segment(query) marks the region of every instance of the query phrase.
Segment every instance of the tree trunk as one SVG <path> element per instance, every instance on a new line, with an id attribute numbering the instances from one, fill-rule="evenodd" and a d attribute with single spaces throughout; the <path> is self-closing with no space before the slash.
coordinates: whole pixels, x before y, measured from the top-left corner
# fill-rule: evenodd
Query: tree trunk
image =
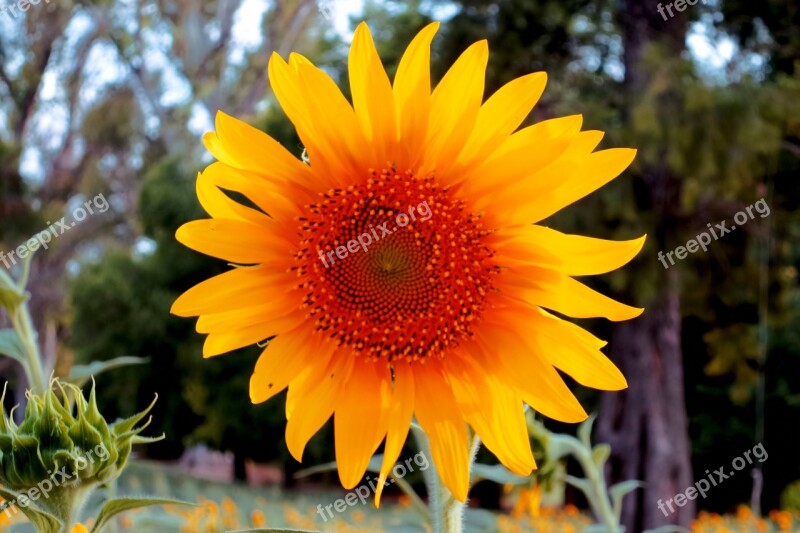
<path id="1" fill-rule="evenodd" d="M 629 388 L 623 392 L 603 394 L 598 425 L 598 441 L 610 443 L 613 452 L 609 463 L 610 477 L 613 482 L 636 478 L 646 485 L 624 499 L 621 522 L 629 533 L 635 533 L 667 524 L 676 524 L 688 527 L 695 514 L 695 501 L 687 500 L 682 508 L 674 503 L 674 497 L 693 484 L 682 363 L 679 269 L 673 268 L 665 272 L 660 284 L 661 291 L 658 299 L 647 304 L 645 313 L 637 319 L 617 325 L 612 333 L 609 351 L 629 381 Z M 650 85 L 649 72 L 641 65 L 648 47 L 656 43 L 667 47 L 677 59 L 684 50 L 688 26 L 687 13 L 675 12 L 674 18 L 664 21 L 655 4 L 638 0 L 620 0 L 619 20 L 622 31 L 624 48 L 626 109 L 631 110 Z M 656 218 L 660 227 L 655 231 L 656 249 L 665 249 L 667 228 L 674 227 L 680 213 L 681 183 L 671 172 L 667 161 L 663 160 L 643 168 L 643 202 Z"/>
<path id="2" fill-rule="evenodd" d="M 684 394 L 684 386 L 680 340 L 680 316 L 677 271 L 667 272 L 667 284 L 663 299 L 650 306 L 639 319 L 616 326 L 609 347 L 629 382 L 629 388 L 621 393 L 604 393 L 598 425 L 598 441 L 610 443 L 613 454 L 609 463 L 613 481 L 635 479 L 643 481 L 646 486 L 624 499 L 622 522 L 628 532 L 637 532 L 667 524 L 688 526 L 695 513 L 694 501 L 689 501 L 681 508 L 672 503 L 675 512 L 671 513 L 666 502 L 693 484 Z M 663 502 L 664 511 L 659 509 L 659 499 Z"/>

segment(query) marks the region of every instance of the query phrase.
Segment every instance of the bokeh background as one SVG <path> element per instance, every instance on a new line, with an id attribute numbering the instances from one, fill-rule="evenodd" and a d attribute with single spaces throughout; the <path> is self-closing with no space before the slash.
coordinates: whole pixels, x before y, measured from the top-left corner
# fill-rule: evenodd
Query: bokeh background
<path id="1" fill-rule="evenodd" d="M 797 271 L 800 258 L 800 5 L 794 0 L 703 0 L 665 17 L 654 0 L 333 0 L 103 0 L 97 1 L 43 0 L 22 12 L 0 11 L 0 250 L 9 251 L 100 193 L 112 207 L 81 222 L 34 256 L 31 274 L 31 306 L 45 356 L 61 376 L 74 364 L 131 355 L 149 358 L 147 364 L 111 371 L 97 379 L 98 394 L 108 418 L 134 413 L 158 394 L 151 434 L 167 433 L 166 440 L 141 450 L 119 490 L 158 492 L 205 501 L 199 510 L 130 514 L 118 527 L 139 531 L 219 531 L 261 523 L 339 531 L 420 531 L 419 523 L 397 490 L 388 490 L 386 511 L 360 506 L 324 524 L 313 508 L 341 496 L 334 473 L 295 478 L 301 468 L 334 460 L 329 427 L 311 441 L 302 467 L 291 458 L 284 443 L 283 397 L 253 407 L 248 400 L 248 381 L 259 347 L 203 361 L 193 322 L 170 316 L 168 307 L 181 292 L 228 267 L 177 245 L 173 234 L 181 223 L 204 216 L 194 194 L 195 174 L 211 161 L 200 141 L 220 109 L 270 133 L 299 157 L 303 147 L 271 93 L 265 67 L 271 52 L 299 51 L 323 67 L 347 90 L 346 57 L 355 22 L 368 20 L 390 75 L 411 37 L 431 19 L 445 22 L 434 44 L 434 79 L 472 42 L 486 37 L 490 43 L 487 95 L 515 77 L 542 69 L 550 75 L 547 91 L 527 122 L 582 113 L 585 128 L 607 131 L 603 145 L 639 148 L 634 166 L 615 181 L 546 222 L 559 230 L 622 240 L 648 233 L 646 248 L 628 267 L 590 281 L 604 292 L 647 309 L 642 317 L 623 324 L 587 320 L 582 323 L 610 343 L 606 351 L 625 373 L 631 388 L 619 393 L 597 393 L 572 384 L 588 411 L 599 413 L 594 440 L 611 444 L 610 480 L 641 479 L 647 486 L 627 498 L 622 515 L 630 533 L 673 522 L 700 531 L 791 531 L 800 510 L 800 302 Z M 485 481 L 473 490 L 473 505 L 483 512 L 469 531 L 582 531 L 586 503 L 573 489 L 564 491 L 556 509 L 539 509 L 526 492 Z M 655 506 L 761 442 L 769 456 L 667 518 Z M 763 197 L 771 210 L 666 270 L 657 258 Z M 15 392 L 6 407 L 23 400 L 24 378 L 14 361 L 0 357 L 0 374 Z M 575 427 L 547 423 L 552 430 L 574 433 Z M 419 475 L 407 478 L 422 491 Z"/>

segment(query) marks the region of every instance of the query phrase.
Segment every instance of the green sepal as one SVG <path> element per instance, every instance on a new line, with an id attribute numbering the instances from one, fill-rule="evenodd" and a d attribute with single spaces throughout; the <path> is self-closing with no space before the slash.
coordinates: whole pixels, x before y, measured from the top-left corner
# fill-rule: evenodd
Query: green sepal
<path id="1" fill-rule="evenodd" d="M 89 423 L 84 413 L 81 409 L 80 400 L 75 400 L 78 407 L 78 417 L 69 429 L 69 435 L 75 445 L 84 450 L 92 449 L 99 445 L 103 442 L 103 437 L 100 431 L 99 431 Z"/>
<path id="2" fill-rule="evenodd" d="M 46 450 L 46 453 L 51 453 L 50 450 L 65 449 L 71 450 L 74 446 L 69 435 L 69 429 L 64 420 L 64 415 L 58 410 L 63 408 L 55 397 L 51 387 L 49 390 L 44 393 L 44 405 L 40 414 L 33 424 L 33 433 L 38 436 L 40 448 L 40 450 Z M 49 458 L 45 456 L 43 459 L 46 465 Z"/>
<path id="3" fill-rule="evenodd" d="M 131 440 L 132 444 L 136 445 L 137 444 L 149 444 L 161 441 L 166 438 L 166 434 L 162 432 L 162 435 L 155 437 L 143 437 L 138 435 L 134 436 Z"/>
<path id="4" fill-rule="evenodd" d="M 158 399 L 157 393 L 150 405 L 142 411 L 126 419 L 114 423 L 111 429 L 115 436 L 119 437 L 133 430 L 136 424 L 142 420 L 146 416 L 147 416 L 154 406 Z M 149 420 L 139 431 L 150 424 Z"/>
<path id="5" fill-rule="evenodd" d="M 26 488 L 34 485 L 46 476 L 46 468 L 39 453 L 39 442 L 37 438 L 30 435 L 12 434 L 12 454 L 3 456 L 3 461 L 7 477 L 7 485 L 13 489 Z"/>

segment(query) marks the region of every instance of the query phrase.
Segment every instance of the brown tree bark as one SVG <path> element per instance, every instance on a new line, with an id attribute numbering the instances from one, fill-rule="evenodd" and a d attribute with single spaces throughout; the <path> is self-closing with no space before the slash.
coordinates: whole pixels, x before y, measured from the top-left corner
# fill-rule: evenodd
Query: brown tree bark
<path id="1" fill-rule="evenodd" d="M 680 331 L 679 293 L 677 271 L 668 271 L 662 299 L 650 305 L 640 318 L 618 325 L 611 337 L 610 350 L 629 382 L 629 389 L 618 393 L 608 393 L 603 396 L 598 424 L 598 440 L 612 445 L 612 456 L 609 463 L 613 481 L 635 479 L 643 481 L 645 486 L 627 497 L 623 504 L 622 522 L 628 532 L 637 532 L 667 524 L 688 526 L 694 515 L 694 502 L 689 500 L 683 508 L 673 505 L 674 513 L 664 504 L 665 512 L 659 509 L 659 500 L 665 502 L 693 484 L 685 404 Z"/>
<path id="2" fill-rule="evenodd" d="M 609 443 L 613 449 L 608 472 L 613 482 L 630 479 L 642 480 L 646 486 L 626 497 L 623 504 L 622 523 L 628 532 L 636 533 L 663 525 L 676 524 L 688 527 L 695 513 L 695 501 L 687 501 L 683 508 L 672 503 L 673 513 L 666 502 L 693 484 L 687 416 L 685 405 L 681 339 L 680 289 L 679 269 L 673 268 L 665 272 L 659 284 L 660 297 L 648 304 L 645 313 L 637 319 L 616 326 L 611 338 L 610 351 L 629 382 L 628 390 L 603 396 L 598 424 L 598 441 Z M 633 109 L 638 97 L 646 91 L 650 82 L 648 71 L 643 68 L 642 61 L 648 47 L 656 43 L 666 47 L 678 57 L 684 50 L 688 21 L 685 13 L 675 12 L 675 17 L 664 21 L 655 4 L 638 0 L 620 0 L 619 20 L 623 35 L 627 109 Z M 664 235 L 680 218 L 680 180 L 671 174 L 667 162 L 663 161 L 643 169 L 641 177 L 644 183 L 644 202 L 662 226 L 654 231 L 658 249 L 664 249 Z M 665 511 L 659 510 L 659 500 L 663 502 Z"/>

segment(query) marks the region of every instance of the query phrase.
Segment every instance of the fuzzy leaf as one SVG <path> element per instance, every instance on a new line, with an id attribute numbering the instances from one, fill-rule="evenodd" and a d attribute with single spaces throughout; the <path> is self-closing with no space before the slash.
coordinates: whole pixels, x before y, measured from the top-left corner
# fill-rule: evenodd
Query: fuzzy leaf
<path id="1" fill-rule="evenodd" d="M 514 474 L 502 465 L 489 465 L 474 463 L 471 470 L 471 475 L 470 486 L 473 486 L 480 481 L 484 480 L 488 480 L 501 485 L 509 484 L 514 485 L 522 485 L 530 482 L 530 478 L 526 477 L 518 476 Z"/>
<path id="2" fill-rule="evenodd" d="M 621 515 L 622 503 L 624 496 L 640 487 L 644 486 L 643 482 L 636 480 L 628 480 L 612 485 L 608 491 L 612 502 L 612 506 L 618 519 Z"/>
<path id="3" fill-rule="evenodd" d="M 602 470 L 611 453 L 611 446 L 605 443 L 603 443 L 595 446 L 592 452 L 592 459 L 597 467 Z"/>
<path id="4" fill-rule="evenodd" d="M 123 497 L 110 500 L 106 502 L 97 517 L 97 521 L 90 531 L 90 533 L 95 533 L 101 531 L 102 527 L 113 517 L 123 512 L 148 506 L 159 505 L 181 505 L 196 506 L 196 504 L 179 500 L 160 498 L 150 498 L 144 497 L 140 498 L 128 497 Z"/>
<path id="5" fill-rule="evenodd" d="M 8 356 L 13 358 L 25 366 L 27 366 L 27 360 L 25 356 L 24 348 L 15 330 L 11 329 L 2 329 L 0 332 L 0 355 Z"/>
<path id="6" fill-rule="evenodd" d="M 588 449 L 592 449 L 591 442 L 591 434 L 593 425 L 596 415 L 592 415 L 585 421 L 580 425 L 577 431 L 577 435 L 582 444 Z"/>
<path id="7" fill-rule="evenodd" d="M 62 379 L 66 382 L 72 383 L 80 387 L 86 384 L 92 376 L 96 376 L 104 372 L 121 367 L 146 363 L 148 360 L 145 358 L 130 356 L 123 356 L 105 361 L 95 361 L 86 365 L 75 365 L 72 368 L 68 377 Z"/>
<path id="8" fill-rule="evenodd" d="M 27 293 L 17 285 L 7 273 L 0 269 L 0 307 L 5 308 L 9 315 L 14 315 L 18 307 L 24 303 L 28 297 Z"/>
<path id="9" fill-rule="evenodd" d="M 588 497 L 590 497 L 592 493 L 591 485 L 589 480 L 569 475 L 565 477 L 565 481 L 569 484 L 580 490 Z"/>
<path id="10" fill-rule="evenodd" d="M 63 524 L 58 518 L 34 505 L 30 500 L 27 505 L 23 506 L 18 504 L 14 505 L 27 517 L 34 526 L 38 533 L 58 533 L 62 530 Z M 0 496 L 8 502 L 16 502 L 23 494 L 15 492 L 0 486 Z M 8 508 L 1 508 L 4 512 Z"/>

